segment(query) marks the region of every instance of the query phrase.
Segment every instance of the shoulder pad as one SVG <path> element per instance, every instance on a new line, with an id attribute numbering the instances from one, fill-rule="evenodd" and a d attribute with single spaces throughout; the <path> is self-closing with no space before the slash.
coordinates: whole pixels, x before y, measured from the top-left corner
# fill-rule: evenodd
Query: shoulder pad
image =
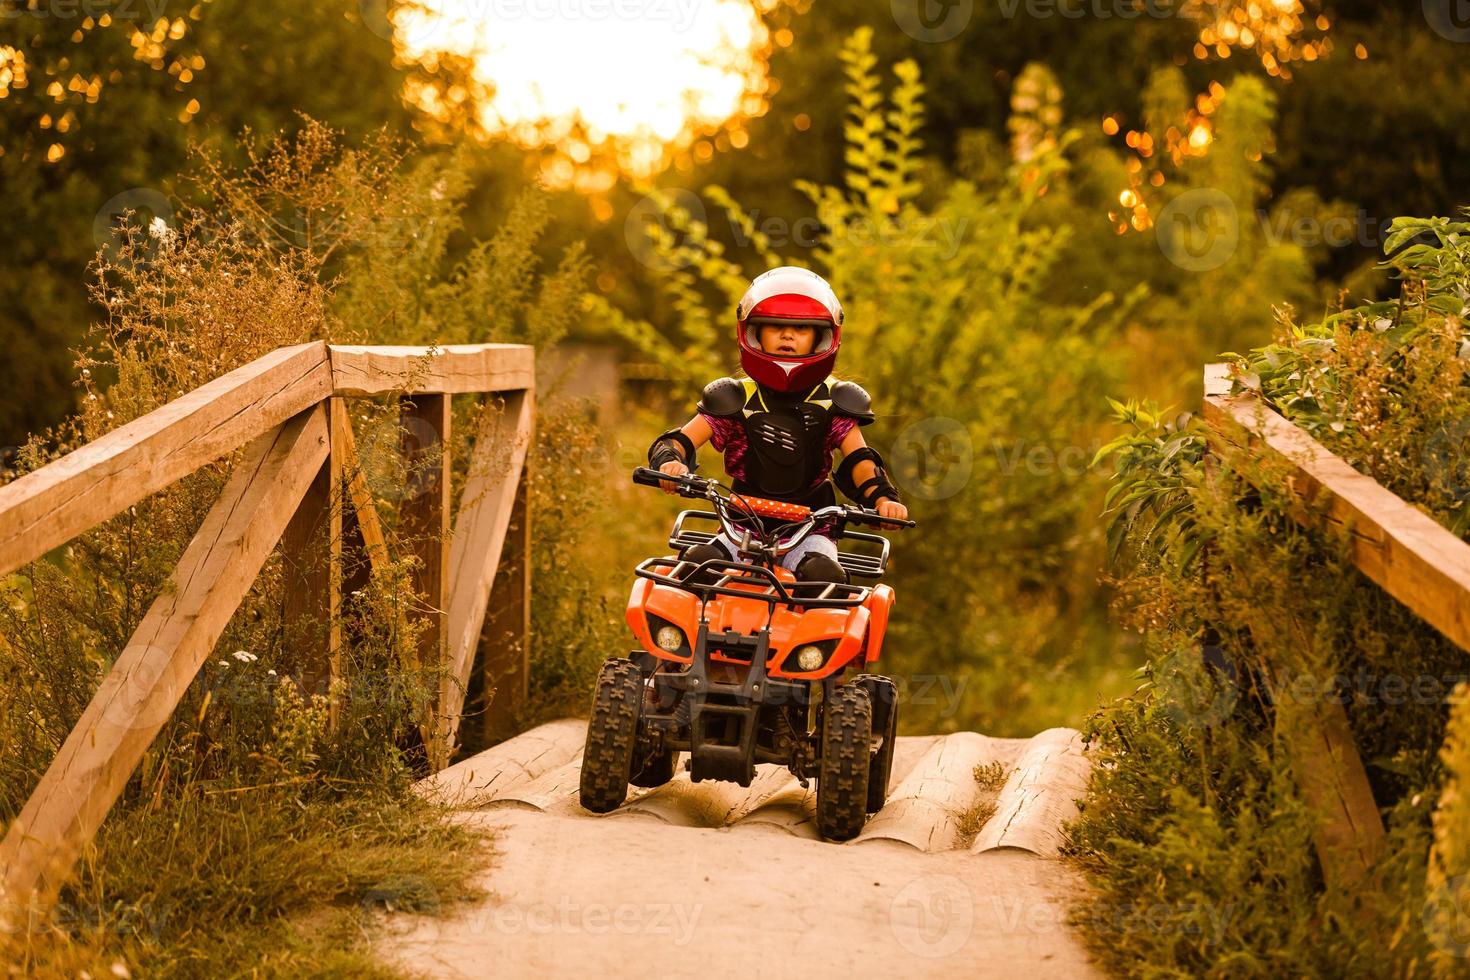
<path id="1" fill-rule="evenodd" d="M 871 409 L 871 398 L 861 386 L 849 381 L 832 381 L 830 385 L 830 395 L 832 403 L 832 409 L 835 413 L 853 418 L 862 426 L 874 421 L 875 417 Z"/>
<path id="2" fill-rule="evenodd" d="M 726 377 L 713 381 L 704 388 L 698 407 L 699 412 L 718 418 L 727 418 L 739 415 L 744 408 L 747 398 L 745 386 L 736 378 Z"/>

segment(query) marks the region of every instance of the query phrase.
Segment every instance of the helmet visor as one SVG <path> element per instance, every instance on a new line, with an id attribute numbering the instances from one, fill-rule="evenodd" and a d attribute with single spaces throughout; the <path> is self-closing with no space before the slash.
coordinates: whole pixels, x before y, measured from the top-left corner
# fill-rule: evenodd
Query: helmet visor
<path id="1" fill-rule="evenodd" d="M 823 319 L 769 316 L 754 316 L 745 321 L 745 342 L 752 350 L 761 351 L 760 332 L 763 327 L 779 328 L 783 327 L 810 328 L 816 330 L 814 344 L 811 352 L 803 357 L 815 357 L 830 350 L 834 341 L 834 332 L 832 322 Z M 785 357 L 791 357 L 796 355 L 779 355 Z"/>

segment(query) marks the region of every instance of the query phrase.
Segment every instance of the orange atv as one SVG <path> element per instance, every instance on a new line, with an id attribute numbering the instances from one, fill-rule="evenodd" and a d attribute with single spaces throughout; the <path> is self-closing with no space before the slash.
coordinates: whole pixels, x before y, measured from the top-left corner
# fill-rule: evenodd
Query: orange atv
<path id="1" fill-rule="evenodd" d="M 678 557 L 650 558 L 639 565 L 625 616 L 643 649 L 604 662 L 597 680 L 581 772 L 581 803 L 593 813 L 612 812 L 625 801 L 629 785 L 652 787 L 669 782 L 684 751 L 692 781 L 715 779 L 750 785 L 757 762 L 785 765 L 805 787 L 816 777 L 818 830 L 829 840 L 850 840 L 885 802 L 897 724 L 896 690 L 891 679 L 866 671 L 878 658 L 894 596 L 889 586 L 797 580 L 779 561 L 824 522 L 835 525 L 840 539 L 863 544 L 865 552 L 839 552 L 839 561 L 851 578 L 878 580 L 888 567 L 889 541 L 880 535 L 848 531 L 847 524 L 914 527 L 857 507 L 833 506 L 817 510 L 733 493 L 714 481 L 638 468 L 633 481 L 649 487 L 672 481 L 681 495 L 708 500 L 713 511 L 684 511 L 678 516 L 668 544 L 677 552 L 715 539 L 714 532 L 685 529 L 692 520 L 713 520 L 738 547 L 740 560 L 686 561 Z"/>

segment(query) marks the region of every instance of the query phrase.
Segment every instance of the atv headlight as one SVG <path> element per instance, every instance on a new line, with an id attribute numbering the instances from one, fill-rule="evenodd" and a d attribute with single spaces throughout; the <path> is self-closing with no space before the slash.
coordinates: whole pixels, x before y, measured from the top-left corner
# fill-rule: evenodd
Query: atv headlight
<path id="1" fill-rule="evenodd" d="M 802 672 L 809 672 L 820 669 L 825 659 L 824 651 L 816 645 L 806 645 L 796 650 L 796 657 L 797 665 Z"/>
<path id="2" fill-rule="evenodd" d="M 662 649 L 668 652 L 675 652 L 685 645 L 684 633 L 678 627 L 671 625 L 666 625 L 658 629 L 655 639 L 656 644 Z"/>

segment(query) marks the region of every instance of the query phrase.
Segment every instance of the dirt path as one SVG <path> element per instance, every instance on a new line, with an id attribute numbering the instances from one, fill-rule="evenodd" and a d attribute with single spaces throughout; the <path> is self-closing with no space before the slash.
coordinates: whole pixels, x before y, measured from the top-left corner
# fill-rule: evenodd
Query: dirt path
<path id="1" fill-rule="evenodd" d="M 900 739 L 889 802 L 856 840 L 840 846 L 818 840 L 813 821 L 814 789 L 803 789 L 786 771 L 763 765 L 750 789 L 722 783 L 691 784 L 686 773 L 658 790 L 639 791 L 618 812 L 598 818 L 581 810 L 576 798 L 584 722 L 568 720 L 540 727 L 425 781 L 422 792 L 457 805 L 463 820 L 493 833 L 495 856 L 480 878 L 490 898 L 445 918 L 392 914 L 378 947 L 385 959 L 427 977 L 644 974 L 666 977 L 885 975 L 932 977 L 1087 977 L 1097 975 L 1065 923 L 1067 905 L 1081 884 L 1056 857 L 1060 822 L 1073 815 L 1089 766 L 1074 732 L 1058 728 L 1028 740 L 991 739 L 972 733 Z M 997 762 L 1009 773 L 1003 786 L 986 789 L 974 779 L 974 767 Z"/>

